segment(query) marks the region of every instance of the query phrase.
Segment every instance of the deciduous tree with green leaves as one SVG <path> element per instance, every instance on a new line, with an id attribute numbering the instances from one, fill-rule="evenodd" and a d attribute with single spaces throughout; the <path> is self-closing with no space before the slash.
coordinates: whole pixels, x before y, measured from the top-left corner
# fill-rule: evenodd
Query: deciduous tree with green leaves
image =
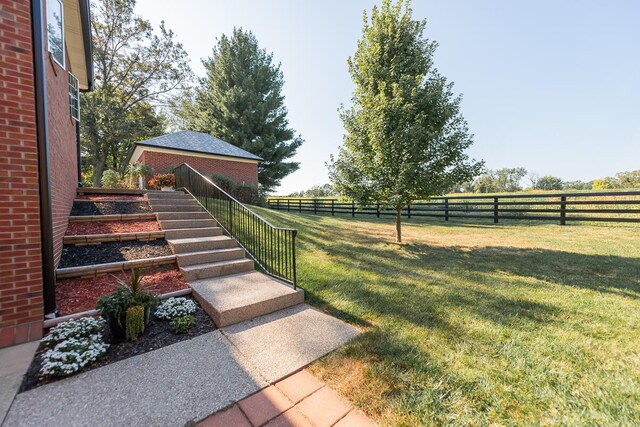
<path id="1" fill-rule="evenodd" d="M 349 72 L 355 85 L 351 108 L 341 107 L 341 116 L 347 133 L 337 158 L 332 158 L 329 166 L 331 178 L 337 190 L 360 204 L 379 202 L 396 208 L 396 240 L 401 243 L 401 209 L 414 201 L 443 193 L 453 186 L 470 180 L 481 171 L 483 163 L 469 159 L 465 151 L 472 143 L 472 136 L 460 111 L 461 98 L 453 93 L 453 85 L 439 74 L 433 63 L 433 54 L 438 44 L 423 37 L 427 20 L 413 20 L 409 1 L 394 4 L 389 0 L 384 0 L 380 8 L 374 6 L 370 21 L 365 12 L 363 33 L 354 56 L 348 59 Z"/>
<path id="2" fill-rule="evenodd" d="M 273 55 L 260 47 L 256 38 L 251 32 L 236 27 L 230 37 L 224 35 L 218 40 L 211 57 L 203 61 L 207 74 L 193 91 L 184 94 L 173 101 L 173 110 L 178 126 L 191 130 L 208 133 L 265 159 L 258 165 L 258 178 L 262 191 L 269 192 L 276 188 L 283 178 L 299 168 L 299 163 L 288 161 L 304 141 L 289 125 L 282 91 L 284 80 L 280 65 L 273 64 Z"/>
<path id="3" fill-rule="evenodd" d="M 174 90 L 183 88 L 191 76 L 186 53 L 180 43 L 176 42 L 173 32 L 165 28 L 164 23 L 160 25 L 159 31 L 155 31 L 149 22 L 134 14 L 135 0 L 100 0 L 92 3 L 92 33 L 95 79 L 95 90 L 81 95 L 81 143 L 93 169 L 93 185 L 100 186 L 103 171 L 108 168 L 124 173 L 126 166 L 125 161 L 131 147 L 134 142 L 162 134 L 165 130 L 164 117 L 155 110 L 163 101 L 164 96 Z"/>

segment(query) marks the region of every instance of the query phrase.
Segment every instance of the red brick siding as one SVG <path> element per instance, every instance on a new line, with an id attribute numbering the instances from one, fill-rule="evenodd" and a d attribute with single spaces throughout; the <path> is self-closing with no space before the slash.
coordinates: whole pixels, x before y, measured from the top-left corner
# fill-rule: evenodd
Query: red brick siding
<path id="1" fill-rule="evenodd" d="M 187 163 L 202 174 L 209 176 L 213 174 L 219 174 L 231 179 L 237 184 L 244 184 L 257 187 L 258 183 L 257 164 L 230 160 L 213 159 L 188 155 L 173 154 L 148 151 L 144 151 L 140 158 L 133 160 L 143 163 L 154 170 L 155 173 L 164 172 L 182 164 Z"/>
<path id="2" fill-rule="evenodd" d="M 47 61 L 46 66 L 48 109 L 50 180 L 55 265 L 57 266 L 59 262 L 63 244 L 63 239 L 68 223 L 68 219 L 76 193 L 78 181 L 77 166 L 77 152 L 76 121 L 70 117 L 68 72 L 52 61 Z M 70 62 L 67 56 L 66 65 Z"/>
<path id="3" fill-rule="evenodd" d="M 30 8 L 29 1 L 0 0 L 0 229 L 0 347 L 16 344 L 41 338 L 43 311 L 38 169 L 35 110 L 35 101 L 32 59 Z"/>

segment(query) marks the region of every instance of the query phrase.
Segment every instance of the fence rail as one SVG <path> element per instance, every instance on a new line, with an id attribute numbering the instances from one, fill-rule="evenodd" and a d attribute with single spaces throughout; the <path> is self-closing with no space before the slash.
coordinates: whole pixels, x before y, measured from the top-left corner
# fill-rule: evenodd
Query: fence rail
<path id="1" fill-rule="evenodd" d="M 434 197 L 430 201 L 418 202 L 403 208 L 401 212 L 403 217 L 426 217 L 443 218 L 446 222 L 450 219 L 487 219 L 497 223 L 501 220 L 531 220 L 556 221 L 563 225 L 572 221 L 629 222 L 640 222 L 640 191 L 615 192 L 567 193 L 539 194 L 521 194 L 457 196 Z M 267 200 L 270 209 L 283 210 L 291 212 L 338 215 L 375 215 L 376 217 L 395 216 L 396 211 L 381 204 L 360 206 L 353 202 L 346 202 L 331 198 L 315 199 L 274 197 Z"/>
<path id="2" fill-rule="evenodd" d="M 229 236 L 236 240 L 239 244 L 256 263 L 261 270 L 270 275 L 293 285 L 297 289 L 296 270 L 296 255 L 295 246 L 297 230 L 293 229 L 276 227 L 252 211 L 223 190 L 210 180 L 185 163 L 175 168 L 176 187 L 185 189 L 194 196 L 217 221 Z"/>

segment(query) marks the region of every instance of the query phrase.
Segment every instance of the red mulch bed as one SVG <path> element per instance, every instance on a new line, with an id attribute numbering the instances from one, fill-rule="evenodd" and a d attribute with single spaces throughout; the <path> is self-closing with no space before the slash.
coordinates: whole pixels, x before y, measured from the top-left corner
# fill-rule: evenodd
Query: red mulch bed
<path id="1" fill-rule="evenodd" d="M 140 195 L 77 195 L 76 198 L 77 199 L 96 201 L 140 201 L 144 199 L 144 196 Z"/>
<path id="2" fill-rule="evenodd" d="M 101 222 L 74 222 L 69 224 L 66 233 L 67 236 L 78 235 L 106 234 L 123 233 L 144 232 L 161 231 L 157 221 L 123 221 Z"/>
<path id="3" fill-rule="evenodd" d="M 113 292 L 119 284 L 110 274 L 87 279 L 79 278 L 61 280 L 56 283 L 56 301 L 60 315 L 66 315 L 94 309 L 98 298 Z M 148 272 L 142 280 L 143 287 L 158 294 L 162 294 L 188 288 L 187 284 L 181 272 L 175 268 L 165 269 L 159 267 L 156 271 Z M 126 282 L 130 282 L 131 272 L 122 272 L 114 274 Z"/>

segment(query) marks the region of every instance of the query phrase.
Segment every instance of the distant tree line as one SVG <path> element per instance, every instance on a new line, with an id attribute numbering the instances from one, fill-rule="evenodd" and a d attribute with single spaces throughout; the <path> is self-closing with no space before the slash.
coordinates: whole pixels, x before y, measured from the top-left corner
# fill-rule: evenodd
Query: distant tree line
<path id="1" fill-rule="evenodd" d="M 614 176 L 590 181 L 565 181 L 558 177 L 549 175 L 541 177 L 534 172 L 529 172 L 522 167 L 506 168 L 495 170 L 488 170 L 472 181 L 453 187 L 450 192 L 496 193 L 511 192 L 526 190 L 596 190 L 619 189 L 640 189 L 640 170 L 621 172 Z"/>
<path id="2" fill-rule="evenodd" d="M 338 194 L 332 185 L 327 183 L 322 185 L 315 185 L 309 189 L 291 193 L 287 197 L 323 197 L 338 196 Z"/>

